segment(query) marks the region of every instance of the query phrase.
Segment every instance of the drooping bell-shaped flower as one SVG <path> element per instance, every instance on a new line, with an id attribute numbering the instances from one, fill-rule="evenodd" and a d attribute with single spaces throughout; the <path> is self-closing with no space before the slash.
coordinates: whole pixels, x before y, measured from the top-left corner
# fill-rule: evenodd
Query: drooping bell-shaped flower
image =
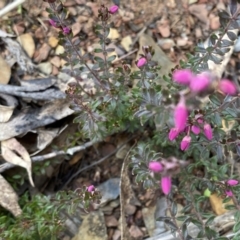
<path id="1" fill-rule="evenodd" d="M 156 173 L 162 171 L 163 169 L 163 167 L 161 163 L 156 161 L 150 161 L 148 166 L 149 170 Z"/>
<path id="2" fill-rule="evenodd" d="M 187 69 L 181 69 L 183 70 L 178 70 L 174 71 L 173 76 L 173 80 L 177 83 L 184 85 L 189 85 L 191 81 L 191 80 L 193 77 L 193 72 L 192 74 L 191 70 Z"/>
<path id="3" fill-rule="evenodd" d="M 202 91 L 208 89 L 206 88 L 210 85 L 211 79 L 210 81 L 210 77 L 207 73 L 197 74 L 194 78 L 192 78 L 190 85 L 190 90 L 195 93 L 198 93 Z"/>
<path id="4" fill-rule="evenodd" d="M 94 185 L 91 185 L 87 187 L 87 191 L 89 192 L 93 192 L 95 189 Z"/>
<path id="5" fill-rule="evenodd" d="M 188 111 L 186 107 L 184 98 L 182 97 L 180 100 L 180 101 L 176 107 L 175 106 L 174 115 L 175 128 L 179 130 L 179 132 L 183 131 L 185 129 L 188 117 Z"/>
<path id="6" fill-rule="evenodd" d="M 230 186 L 234 186 L 238 184 L 239 182 L 239 181 L 234 179 L 230 179 L 225 182 Z"/>
<path id="7" fill-rule="evenodd" d="M 191 137 L 187 135 L 187 136 L 184 137 L 181 142 L 180 147 L 182 151 L 186 151 L 189 147 L 191 142 Z"/>
<path id="8" fill-rule="evenodd" d="M 176 128 L 171 128 L 168 136 L 170 141 L 172 141 L 177 138 L 177 137 L 179 134 L 179 130 Z"/>
<path id="9" fill-rule="evenodd" d="M 201 131 L 200 127 L 195 125 L 192 125 L 191 130 L 195 135 L 198 135 Z"/>
<path id="10" fill-rule="evenodd" d="M 56 21 L 52 20 L 54 19 L 49 19 L 49 21 L 50 25 L 56 28 L 57 28 L 57 24 Z"/>
<path id="11" fill-rule="evenodd" d="M 208 140 L 212 140 L 213 136 L 212 128 L 211 128 L 210 124 L 206 123 L 204 125 L 204 134 Z"/>
<path id="12" fill-rule="evenodd" d="M 230 190 L 226 190 L 225 193 L 228 197 L 232 197 L 233 196 L 233 192 Z"/>
<path id="13" fill-rule="evenodd" d="M 146 65 L 147 61 L 146 58 L 142 57 L 136 62 L 137 67 L 140 68 L 141 68 Z"/>
<path id="14" fill-rule="evenodd" d="M 68 35 L 71 31 L 72 30 L 68 27 L 63 27 L 63 29 L 62 30 L 64 35 Z"/>
<path id="15" fill-rule="evenodd" d="M 231 81 L 226 79 L 222 79 L 219 84 L 219 88 L 224 94 L 235 95 L 237 91 L 236 85 L 232 82 Z"/>
<path id="16" fill-rule="evenodd" d="M 114 5 L 109 8 L 109 12 L 110 14 L 114 14 L 118 11 L 119 7 L 116 5 Z"/>
<path id="17" fill-rule="evenodd" d="M 168 195 L 170 193 L 172 184 L 171 181 L 171 177 L 169 176 L 166 176 L 162 177 L 161 181 L 161 185 L 162 191 L 165 195 Z"/>

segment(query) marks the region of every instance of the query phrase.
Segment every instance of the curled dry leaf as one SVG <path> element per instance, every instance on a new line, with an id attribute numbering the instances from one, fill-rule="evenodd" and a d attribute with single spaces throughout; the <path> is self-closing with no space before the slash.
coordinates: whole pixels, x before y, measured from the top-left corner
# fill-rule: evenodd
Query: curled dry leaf
<path id="1" fill-rule="evenodd" d="M 13 164 L 18 165 L 25 168 L 26 169 L 28 174 L 29 180 L 32 186 L 34 186 L 34 184 L 32 178 L 32 162 L 30 157 L 27 151 L 15 138 L 10 138 L 12 139 L 5 140 L 1 142 L 1 147 L 2 157 L 8 162 Z"/>
<path id="2" fill-rule="evenodd" d="M 1 189 L 0 200 L 0 205 L 12 213 L 15 217 L 20 215 L 22 212 L 18 204 L 18 196 L 13 189 L 9 183 L 0 175 L 0 185 Z"/>

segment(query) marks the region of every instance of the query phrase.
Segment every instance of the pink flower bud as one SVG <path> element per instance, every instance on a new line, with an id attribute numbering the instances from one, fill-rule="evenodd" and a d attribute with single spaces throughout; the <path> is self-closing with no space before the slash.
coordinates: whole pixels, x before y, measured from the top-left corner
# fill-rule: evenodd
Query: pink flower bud
<path id="1" fill-rule="evenodd" d="M 210 124 L 206 123 L 204 125 L 204 134 L 208 140 L 212 140 L 213 136 L 212 128 L 211 128 Z"/>
<path id="2" fill-rule="evenodd" d="M 203 74 L 199 74 L 194 77 L 191 81 L 190 86 L 191 91 L 195 92 L 196 93 L 200 92 L 204 90 L 209 86 L 210 82 L 210 77 L 205 73 L 201 73 Z"/>
<path id="3" fill-rule="evenodd" d="M 184 70 L 178 70 L 174 71 L 173 76 L 173 80 L 177 83 L 185 85 L 189 85 L 192 78 L 193 78 L 193 74 L 192 74 L 191 70 L 187 69 L 182 69 Z"/>
<path id="4" fill-rule="evenodd" d="M 161 181 L 161 185 L 162 191 L 165 195 L 168 195 L 170 193 L 171 189 L 171 184 L 172 186 L 171 182 L 171 178 L 168 176 L 164 176 L 166 177 L 162 177 Z"/>
<path id="5" fill-rule="evenodd" d="M 224 94 L 235 95 L 237 91 L 237 89 L 234 83 L 229 80 L 225 79 L 222 79 L 219 84 L 219 88 Z"/>
<path id="6" fill-rule="evenodd" d="M 147 61 L 146 58 L 143 57 L 139 59 L 136 64 L 138 68 L 140 68 L 146 65 Z"/>
<path id="7" fill-rule="evenodd" d="M 63 34 L 68 35 L 71 31 L 72 30 L 68 27 L 63 27 L 62 32 L 63 30 Z"/>
<path id="8" fill-rule="evenodd" d="M 53 19 L 49 19 L 49 21 L 50 25 L 56 28 L 57 28 L 57 24 Z"/>
<path id="9" fill-rule="evenodd" d="M 232 179 L 228 180 L 225 182 L 230 186 L 234 186 L 238 184 L 238 180 Z"/>
<path id="10" fill-rule="evenodd" d="M 110 7 L 109 10 L 110 15 L 111 14 L 115 14 L 118 10 L 119 7 L 116 5 L 114 5 Z"/>
<path id="11" fill-rule="evenodd" d="M 179 132 L 177 128 L 171 128 L 168 136 L 170 141 L 173 141 L 179 134 Z"/>
<path id="12" fill-rule="evenodd" d="M 186 107 L 184 99 L 183 100 L 182 98 L 176 107 L 174 111 L 174 115 L 175 129 L 176 127 L 179 131 L 179 132 L 183 131 L 186 125 L 188 117 L 188 111 Z"/>
<path id="13" fill-rule="evenodd" d="M 91 185 L 87 187 L 87 191 L 89 192 L 93 192 L 95 189 L 94 185 Z"/>
<path id="14" fill-rule="evenodd" d="M 233 194 L 231 190 L 226 190 L 225 193 L 228 197 L 232 197 L 233 195 Z"/>
<path id="15" fill-rule="evenodd" d="M 151 161 L 150 163 L 149 161 L 149 166 L 148 166 L 150 171 L 155 172 L 155 173 L 159 172 L 163 170 L 163 168 L 162 164 L 156 161 Z"/>
<path id="16" fill-rule="evenodd" d="M 186 151 L 189 147 L 190 146 L 191 138 L 190 136 L 185 136 L 182 140 L 180 146 L 180 147 L 182 151 Z"/>
<path id="17" fill-rule="evenodd" d="M 192 124 L 191 131 L 196 135 L 198 135 L 199 134 L 201 130 L 199 126 L 193 125 Z"/>

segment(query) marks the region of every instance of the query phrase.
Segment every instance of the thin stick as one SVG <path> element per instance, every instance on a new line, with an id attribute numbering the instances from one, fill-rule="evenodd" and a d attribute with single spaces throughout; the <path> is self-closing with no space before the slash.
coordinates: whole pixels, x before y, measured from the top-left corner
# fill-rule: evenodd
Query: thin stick
<path id="1" fill-rule="evenodd" d="M 4 16 L 6 14 L 23 3 L 26 1 L 24 0 L 17 0 L 9 4 L 1 10 L 0 11 L 0 17 Z"/>
<path id="2" fill-rule="evenodd" d="M 78 146 L 71 148 L 70 148 L 66 151 L 62 151 L 64 150 L 54 152 L 39 156 L 35 156 L 31 158 L 32 162 L 37 162 L 42 161 L 55 157 L 63 155 L 68 155 L 66 154 L 73 155 L 75 153 L 85 149 L 88 147 L 92 146 L 94 144 L 98 142 L 96 142 L 91 141 L 84 144 L 85 145 Z M 5 163 L 1 165 L 0 166 L 0 173 L 1 173 L 11 168 L 16 167 L 16 165 L 9 163 Z"/>
<path id="3" fill-rule="evenodd" d="M 112 60 L 112 64 L 113 64 L 125 58 L 134 53 L 138 51 L 138 49 L 135 49 L 133 50 L 128 53 L 113 61 Z"/>
<path id="4" fill-rule="evenodd" d="M 106 156 L 95 162 L 90 165 L 80 169 L 75 173 L 71 175 L 69 179 L 65 182 L 63 186 L 61 186 L 60 190 L 67 186 L 70 182 L 82 172 L 87 170 L 93 167 L 94 166 L 99 164 L 103 162 L 109 158 L 110 157 L 117 153 L 122 147 L 134 138 L 137 136 L 133 136 L 131 137 L 119 147 L 117 148 Z"/>

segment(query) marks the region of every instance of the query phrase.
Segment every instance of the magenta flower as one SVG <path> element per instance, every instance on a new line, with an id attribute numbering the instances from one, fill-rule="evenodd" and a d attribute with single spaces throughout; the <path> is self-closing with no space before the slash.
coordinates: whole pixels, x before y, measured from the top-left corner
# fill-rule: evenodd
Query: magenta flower
<path id="1" fill-rule="evenodd" d="M 186 107 L 184 99 L 183 100 L 182 98 L 176 107 L 174 111 L 174 115 L 175 129 L 176 127 L 179 131 L 179 132 L 183 131 L 186 125 L 188 117 L 188 111 Z"/>
<path id="2" fill-rule="evenodd" d="M 49 21 L 50 25 L 56 28 L 57 28 L 57 24 L 53 19 L 49 19 Z"/>
<path id="3" fill-rule="evenodd" d="M 234 186 L 238 184 L 239 182 L 239 181 L 234 179 L 230 179 L 225 182 L 230 186 Z"/>
<path id="4" fill-rule="evenodd" d="M 115 14 L 118 10 L 119 7 L 116 5 L 114 5 L 110 7 L 109 10 L 110 15 L 111 14 Z"/>
<path id="5" fill-rule="evenodd" d="M 222 79 L 219 84 L 219 88 L 224 94 L 235 95 L 237 91 L 237 89 L 234 83 L 229 80 L 225 79 Z"/>
<path id="6" fill-rule="evenodd" d="M 171 128 L 168 136 L 170 141 L 172 141 L 178 136 L 179 132 L 180 131 L 176 128 Z"/>
<path id="7" fill-rule="evenodd" d="M 192 124 L 191 131 L 196 135 L 198 135 L 199 134 L 201 130 L 199 126 L 193 125 Z"/>
<path id="8" fill-rule="evenodd" d="M 210 124 L 206 123 L 204 125 L 204 133 L 206 137 L 208 140 L 212 140 L 213 136 L 212 128 L 211 128 Z"/>
<path id="9" fill-rule="evenodd" d="M 150 161 L 148 166 L 149 170 L 156 173 L 162 171 L 163 169 L 163 168 L 162 164 L 156 161 Z"/>
<path id="10" fill-rule="evenodd" d="M 87 191 L 89 192 L 93 192 L 95 189 L 94 185 L 91 185 L 87 187 Z"/>
<path id="11" fill-rule="evenodd" d="M 191 137 L 187 135 L 187 136 L 184 137 L 181 142 L 180 147 L 182 151 L 185 151 L 189 148 L 191 140 Z"/>
<path id="12" fill-rule="evenodd" d="M 162 177 L 161 181 L 161 185 L 162 191 L 165 195 L 168 195 L 169 194 L 171 190 L 171 184 L 172 186 L 171 181 L 171 180 L 170 176 L 164 176 L 166 177 Z"/>
<path id="13" fill-rule="evenodd" d="M 136 64 L 138 68 L 140 68 L 146 65 L 147 61 L 146 58 L 143 57 L 139 59 Z"/>
<path id="14" fill-rule="evenodd" d="M 62 32 L 63 30 L 63 34 L 68 35 L 71 31 L 72 30 L 68 27 L 63 27 Z"/>
<path id="15" fill-rule="evenodd" d="M 195 92 L 196 93 L 200 92 L 204 90 L 208 87 L 210 83 L 210 79 L 208 75 L 205 73 L 201 73 L 203 74 L 199 74 L 194 77 L 191 81 L 190 86 L 191 91 Z"/>
<path id="16" fill-rule="evenodd" d="M 193 74 L 192 74 L 191 70 L 187 69 L 182 69 L 184 70 L 178 70 L 174 71 L 173 76 L 173 80 L 177 83 L 184 85 L 189 85 L 192 78 L 193 78 Z"/>
<path id="17" fill-rule="evenodd" d="M 228 197 L 232 197 L 233 195 L 233 194 L 231 190 L 226 190 L 225 193 Z"/>

